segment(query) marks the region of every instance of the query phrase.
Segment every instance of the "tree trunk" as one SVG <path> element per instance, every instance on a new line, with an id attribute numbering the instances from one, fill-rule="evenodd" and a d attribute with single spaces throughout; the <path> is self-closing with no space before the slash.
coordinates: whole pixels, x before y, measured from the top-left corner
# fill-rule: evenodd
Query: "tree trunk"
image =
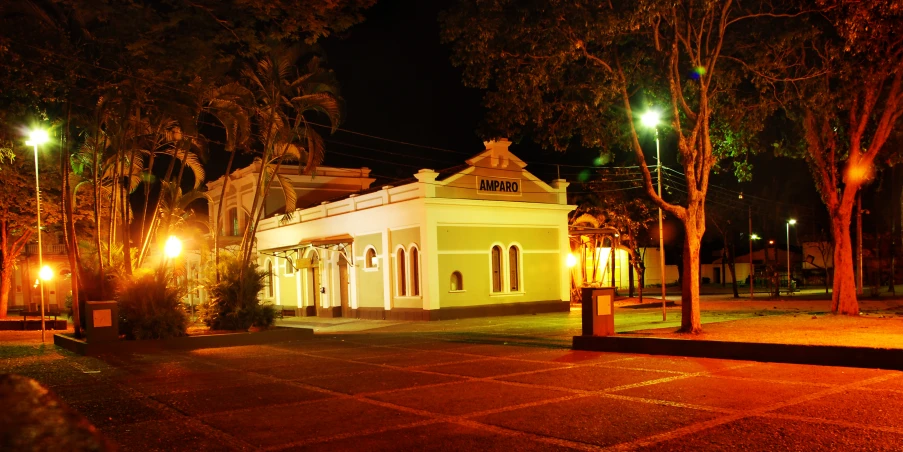
<path id="1" fill-rule="evenodd" d="M 14 270 L 14 265 L 4 263 L 0 272 L 0 319 L 6 318 L 8 309 L 8 301 L 12 283 L 12 274 Z"/>
<path id="2" fill-rule="evenodd" d="M 684 224 L 686 233 L 684 249 L 684 278 L 682 298 L 682 310 L 681 327 L 678 332 L 697 334 L 701 331 L 701 324 L 699 300 L 700 277 L 699 273 L 700 261 L 701 231 L 697 224 L 697 218 L 703 217 L 704 213 L 700 207 L 693 208 L 691 200 L 691 206 L 687 212 L 687 218 Z"/>
<path id="3" fill-rule="evenodd" d="M 850 229 L 852 210 L 852 202 L 848 205 L 842 204 L 837 210 L 831 211 L 832 233 L 834 240 L 834 275 L 831 311 L 836 314 L 853 315 L 859 315 L 859 307 L 856 292 L 856 286 L 854 274 L 852 244 Z"/>
<path id="4" fill-rule="evenodd" d="M 223 184 L 220 197 L 216 211 L 216 216 L 213 234 L 214 242 L 214 254 L 215 276 L 215 281 L 219 283 L 220 277 L 220 269 L 219 265 L 220 257 L 220 253 L 218 239 L 220 233 L 223 205 L 226 194 L 236 150 L 233 148 L 230 153 L 230 157 L 228 161 L 226 171 L 223 177 Z"/>
<path id="5" fill-rule="evenodd" d="M 628 297 L 632 299 L 634 292 L 635 288 L 634 279 L 634 266 L 632 261 L 628 268 Z"/>

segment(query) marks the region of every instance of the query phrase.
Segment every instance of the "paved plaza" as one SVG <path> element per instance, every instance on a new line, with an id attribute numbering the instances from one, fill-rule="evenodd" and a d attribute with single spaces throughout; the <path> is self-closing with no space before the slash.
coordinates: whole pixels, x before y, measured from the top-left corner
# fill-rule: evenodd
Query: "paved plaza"
<path id="1" fill-rule="evenodd" d="M 76 356 L 26 339 L 4 347 L 0 370 L 36 378 L 88 419 L 122 450 L 623 450 L 699 451 L 720 450 L 903 451 L 903 373 L 894 371 L 572 351 L 569 338 L 579 332 L 579 311 L 568 313 L 442 322 L 322 322 L 314 339 L 268 345 L 93 358 Z"/>

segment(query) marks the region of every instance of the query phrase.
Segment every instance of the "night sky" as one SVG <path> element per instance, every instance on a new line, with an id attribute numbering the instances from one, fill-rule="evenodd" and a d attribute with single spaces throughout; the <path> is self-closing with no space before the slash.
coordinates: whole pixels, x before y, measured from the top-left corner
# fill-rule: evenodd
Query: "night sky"
<path id="1" fill-rule="evenodd" d="M 346 104 L 346 118 L 341 130 L 327 138 L 326 166 L 370 167 L 379 184 L 409 177 L 420 168 L 440 169 L 461 164 L 465 159 L 482 151 L 482 139 L 474 133 L 485 112 L 481 105 L 481 91 L 462 86 L 460 69 L 452 67 L 449 58 L 449 47 L 439 43 L 438 13 L 452 1 L 383 0 L 366 13 L 366 21 L 324 41 L 328 67 L 336 72 Z M 826 214 L 804 161 L 777 157 L 766 151 L 753 159 L 754 181 L 740 184 L 730 172 L 713 175 L 709 209 L 722 209 L 743 222 L 736 229 L 746 232 L 748 207 L 752 207 L 754 232 L 784 243 L 784 221 L 792 216 L 800 220 L 800 233 L 812 233 L 828 226 Z M 545 150 L 526 140 L 511 147 L 512 151 L 528 163 L 528 170 L 546 180 L 554 179 L 559 171 L 563 178 L 575 182 L 579 172 L 591 167 L 597 155 L 593 150 L 574 150 L 563 154 Z M 864 208 L 871 208 L 876 199 L 882 205 L 891 197 L 888 188 L 876 194 L 874 185 L 863 196 Z M 662 140 L 663 164 L 679 170 L 672 143 Z M 617 164 L 632 165 L 636 162 L 629 153 L 623 152 L 615 157 Z M 720 238 L 707 233 L 708 248 L 717 248 Z M 647 139 L 647 152 L 654 152 L 654 143 Z M 875 228 L 867 217 L 865 229 Z M 398 143 L 391 140 L 426 146 L 420 147 Z M 738 200 L 740 190 L 747 196 Z M 671 227 L 680 227 L 674 220 Z"/>

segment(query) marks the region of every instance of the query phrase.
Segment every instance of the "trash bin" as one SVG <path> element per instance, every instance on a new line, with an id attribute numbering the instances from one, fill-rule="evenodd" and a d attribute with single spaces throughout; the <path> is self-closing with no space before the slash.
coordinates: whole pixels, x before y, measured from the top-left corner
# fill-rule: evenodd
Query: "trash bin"
<path id="1" fill-rule="evenodd" d="M 118 324 L 118 306 L 116 301 L 89 301 L 85 303 L 86 311 L 86 325 L 87 341 L 92 343 L 99 342 L 117 341 L 119 339 Z"/>
<path id="2" fill-rule="evenodd" d="M 601 287 L 599 288 L 582 288 L 582 332 L 584 336 L 607 336 L 615 334 L 614 323 L 614 309 L 615 287 Z"/>

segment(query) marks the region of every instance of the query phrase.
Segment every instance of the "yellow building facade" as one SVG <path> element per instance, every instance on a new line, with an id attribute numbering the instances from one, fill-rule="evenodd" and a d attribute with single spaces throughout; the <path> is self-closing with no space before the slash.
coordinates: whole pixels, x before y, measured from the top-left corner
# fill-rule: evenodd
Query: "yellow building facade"
<path id="1" fill-rule="evenodd" d="M 259 264 L 271 274 L 262 298 L 300 315 L 337 316 L 373 319 L 436 320 L 495 315 L 563 311 L 569 310 L 569 275 L 565 260 L 569 251 L 567 216 L 575 207 L 567 204 L 565 180 L 556 180 L 548 184 L 526 171 L 526 164 L 508 150 L 509 141 L 486 142 L 486 150 L 467 161 L 467 166 L 439 172 L 423 168 L 410 181 L 367 190 L 291 213 L 290 220 L 280 214 L 263 219 L 256 237 Z"/>

